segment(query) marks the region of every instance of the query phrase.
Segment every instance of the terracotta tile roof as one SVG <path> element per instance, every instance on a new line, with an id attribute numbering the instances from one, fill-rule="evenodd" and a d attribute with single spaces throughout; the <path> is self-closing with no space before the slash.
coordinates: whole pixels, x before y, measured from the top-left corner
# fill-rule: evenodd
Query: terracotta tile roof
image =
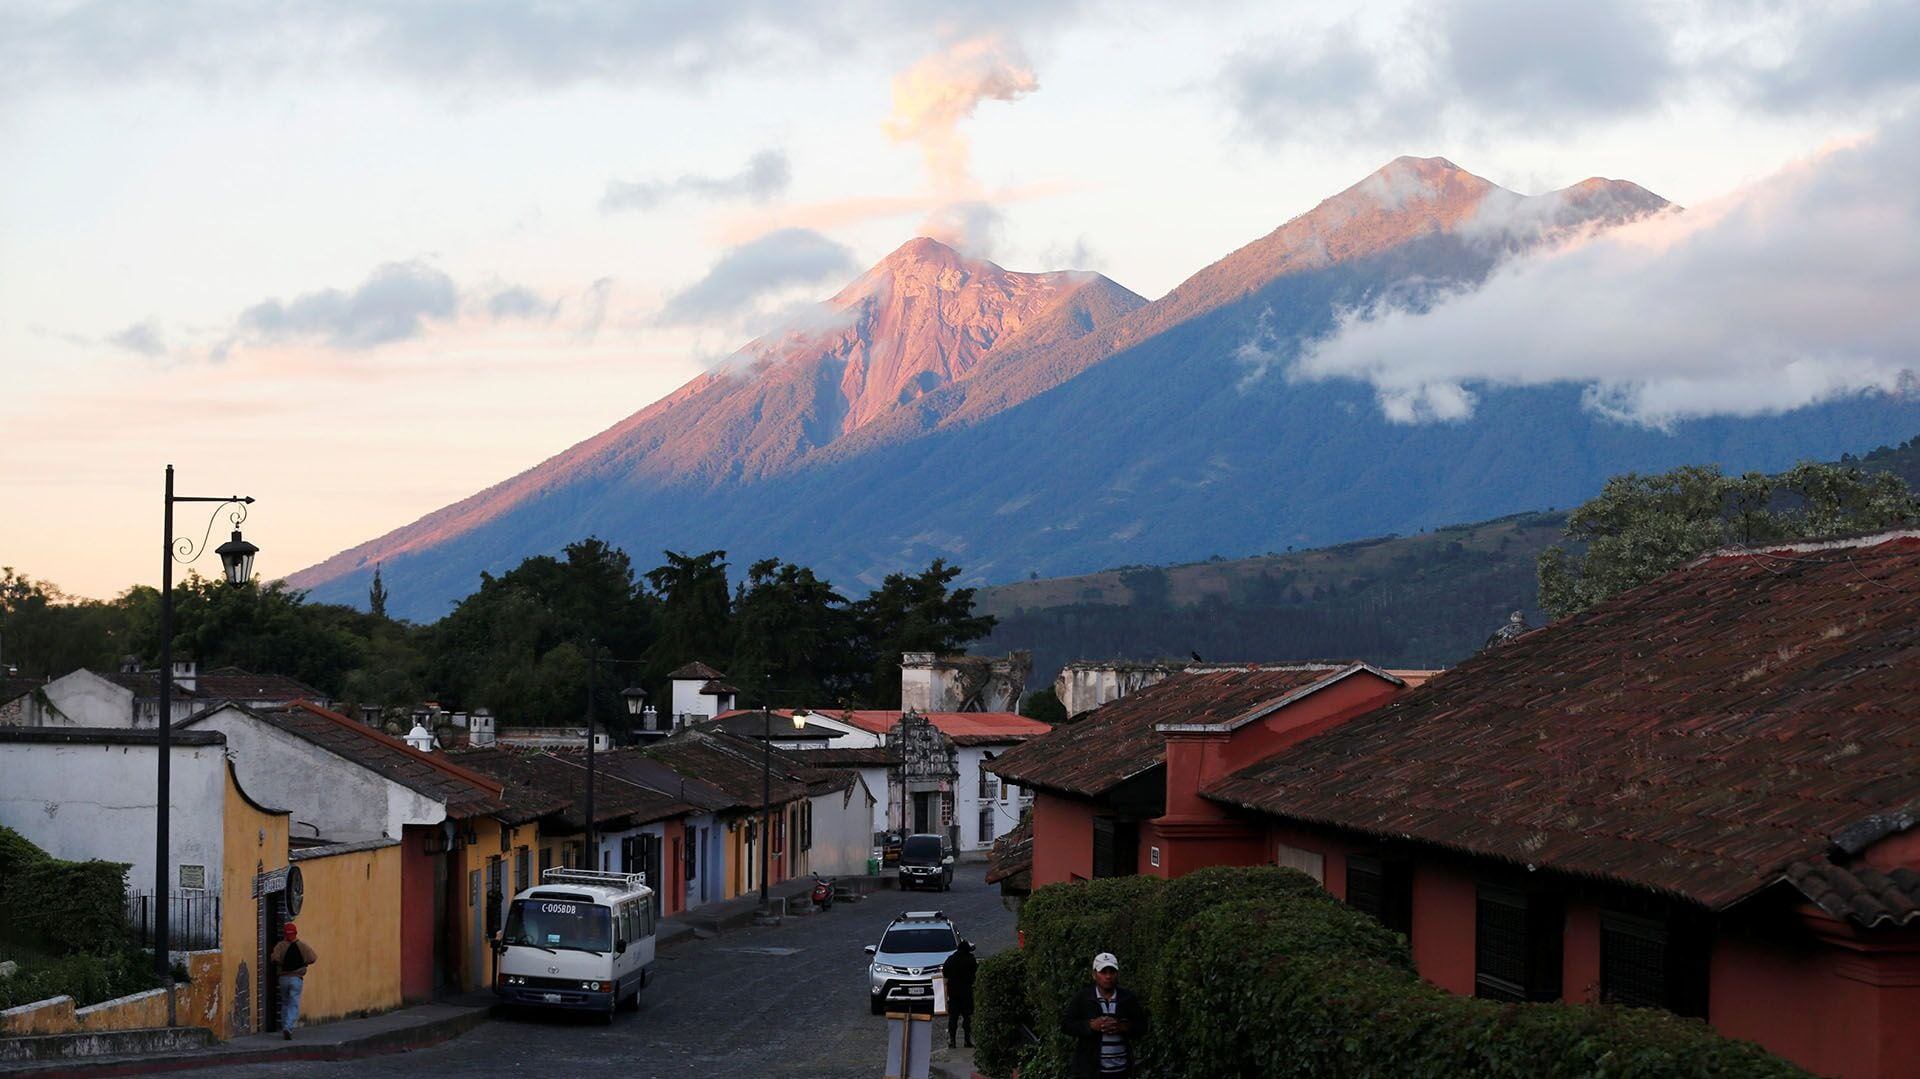
<path id="1" fill-rule="evenodd" d="M 1030 818 L 1023 821 L 1014 829 L 995 840 L 991 849 L 985 880 L 988 884 L 999 883 L 1019 874 L 1031 871 L 1033 858 L 1033 826 Z"/>
<path id="2" fill-rule="evenodd" d="M 286 676 L 270 674 L 254 674 L 235 667 L 223 667 L 198 674 L 195 695 L 203 699 L 288 703 L 299 700 L 318 701 L 328 699 L 319 690 Z"/>
<path id="3" fill-rule="evenodd" d="M 881 746 L 847 748 L 805 748 L 789 749 L 785 751 L 788 756 L 801 764 L 832 767 L 885 767 L 892 763 L 889 748 Z"/>
<path id="4" fill-rule="evenodd" d="M 760 743 L 749 744 L 726 734 L 688 729 L 639 751 L 670 766 L 675 772 L 697 779 L 723 791 L 740 807 L 761 806 L 763 773 Z M 775 750 L 770 796 L 776 804 L 804 797 L 807 793 L 804 781 L 791 774 L 780 754 Z"/>
<path id="5" fill-rule="evenodd" d="M 696 778 L 679 773 L 662 761 L 649 756 L 639 749 L 623 748 L 596 755 L 596 767 L 629 781 L 674 797 L 704 811 L 724 810 L 741 804 L 728 793 Z"/>
<path id="6" fill-rule="evenodd" d="M 5 704 L 40 689 L 46 684 L 44 680 L 24 677 L 0 677 L 0 704 Z"/>
<path id="7" fill-rule="evenodd" d="M 1095 796 L 1165 761 L 1165 736 L 1154 729 L 1162 723 L 1229 723 L 1250 711 L 1312 689 L 1358 667 L 1353 663 L 1305 663 L 1190 668 L 1094 710 L 1078 721 L 1002 753 L 988 769 L 1020 785 L 1084 796 Z"/>
<path id="8" fill-rule="evenodd" d="M 1008 712 L 927 712 L 924 716 L 958 745 L 992 745 L 1023 741 L 1050 733 L 1053 728 L 1046 723 Z M 898 724 L 902 713 L 896 710 L 829 710 L 821 713 L 828 718 L 837 719 L 873 733 L 885 734 Z"/>
<path id="9" fill-rule="evenodd" d="M 1592 609 L 1488 650 L 1383 707 L 1228 778 L 1204 794 L 1269 813 L 1640 886 L 1721 909 L 1779 880 L 1797 863 L 1818 863 L 1834 846 L 1856 851 L 1920 798 L 1920 534 L 1902 533 L 1850 542 L 1714 554 Z"/>
<path id="10" fill-rule="evenodd" d="M 585 827 L 585 790 L 587 774 L 584 751 L 524 751 L 493 747 L 454 753 L 458 762 L 513 786 L 523 814 L 543 804 L 551 807 L 533 816 L 556 814 L 565 825 L 579 830 Z M 595 754 L 594 815 L 595 827 L 623 824 L 631 827 L 699 811 L 697 807 L 679 798 L 629 780 L 600 766 L 609 754 Z"/>
<path id="11" fill-rule="evenodd" d="M 739 690 L 735 687 L 717 678 L 708 681 L 702 685 L 698 692 L 702 695 L 725 696 L 738 696 Z"/>
<path id="12" fill-rule="evenodd" d="M 282 709 L 256 709 L 236 704 L 232 707 L 446 805 L 449 818 L 460 818 L 496 812 L 504 807 L 501 785 L 497 781 L 447 760 L 445 754 L 423 753 L 390 735 L 308 702 L 299 702 Z M 182 722 L 179 726 L 189 726 L 218 709 L 211 707 Z"/>
<path id="13" fill-rule="evenodd" d="M 693 661 L 671 672 L 667 677 L 671 680 L 689 680 L 693 679 L 710 680 L 722 679 L 726 676 L 721 672 L 701 662 Z"/>
<path id="14" fill-rule="evenodd" d="M 845 737 L 844 731 L 811 723 L 796 731 L 791 721 L 791 711 L 774 710 L 765 718 L 759 710 L 737 710 L 724 713 L 717 718 L 699 723 L 703 728 L 718 729 L 737 736 L 759 739 L 770 727 L 772 740 L 777 744 L 782 741 L 831 739 Z"/>
<path id="15" fill-rule="evenodd" d="M 1903 866 L 1884 870 L 1862 863 L 1844 867 L 1825 860 L 1809 860 L 1794 863 L 1787 868 L 1784 878 L 1822 910 L 1837 919 L 1852 922 L 1864 928 L 1899 927 L 1920 922 L 1920 872 Z"/>
<path id="16" fill-rule="evenodd" d="M 502 786 L 501 809 L 493 815 L 509 826 L 520 826 L 570 808 L 572 800 L 566 793 L 549 789 L 536 775 L 533 769 L 520 767 L 509 757 L 530 755 L 530 751 L 518 751 L 505 747 L 466 747 L 447 751 L 446 757 L 460 766 L 489 777 Z"/>

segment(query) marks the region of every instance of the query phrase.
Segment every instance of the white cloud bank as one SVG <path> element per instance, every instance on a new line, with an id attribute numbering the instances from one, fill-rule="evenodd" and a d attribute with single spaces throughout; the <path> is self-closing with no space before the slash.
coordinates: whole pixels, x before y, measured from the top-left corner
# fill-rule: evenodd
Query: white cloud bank
<path id="1" fill-rule="evenodd" d="M 1863 392 L 1915 394 L 1920 383 L 1920 145 L 1920 115 L 1908 115 L 1861 143 L 1832 148 L 1712 202 L 1591 236 L 1504 266 L 1478 289 L 1449 297 L 1421 312 L 1396 307 L 1351 312 L 1336 333 L 1307 348 L 1288 373 L 1297 379 L 1351 378 L 1371 383 L 1385 416 L 1398 422 L 1453 421 L 1472 415 L 1475 385 L 1584 384 L 1588 408 L 1623 422 L 1659 427 L 1696 416 L 1773 414 Z"/>

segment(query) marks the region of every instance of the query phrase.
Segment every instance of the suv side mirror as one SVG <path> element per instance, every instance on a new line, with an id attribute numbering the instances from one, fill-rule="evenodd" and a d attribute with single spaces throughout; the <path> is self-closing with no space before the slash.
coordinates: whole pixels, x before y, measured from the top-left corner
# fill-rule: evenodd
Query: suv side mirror
<path id="1" fill-rule="evenodd" d="M 629 949 L 629 942 L 624 939 L 618 939 L 615 944 L 615 950 L 617 954 L 623 954 Z"/>
<path id="2" fill-rule="evenodd" d="M 873 945 L 865 946 L 864 950 L 867 955 L 872 956 L 877 953 L 877 946 Z"/>

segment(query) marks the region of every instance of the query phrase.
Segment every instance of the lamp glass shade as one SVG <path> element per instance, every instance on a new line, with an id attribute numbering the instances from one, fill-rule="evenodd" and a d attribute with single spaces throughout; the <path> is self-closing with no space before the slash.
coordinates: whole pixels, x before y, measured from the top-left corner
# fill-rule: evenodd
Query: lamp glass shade
<path id="1" fill-rule="evenodd" d="M 226 579 L 230 584 L 239 585 L 251 580 L 254 558 L 258 551 L 258 547 L 244 540 L 240 530 L 234 529 L 230 540 L 215 549 L 221 561 Z"/>
<path id="2" fill-rule="evenodd" d="M 636 686 L 630 686 L 620 692 L 625 702 L 628 713 L 633 716 L 639 716 L 643 714 L 646 696 L 646 691 Z"/>

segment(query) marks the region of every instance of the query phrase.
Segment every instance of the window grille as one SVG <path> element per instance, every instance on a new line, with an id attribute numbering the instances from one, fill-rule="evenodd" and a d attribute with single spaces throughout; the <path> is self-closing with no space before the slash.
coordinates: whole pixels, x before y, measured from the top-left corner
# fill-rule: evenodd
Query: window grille
<path id="1" fill-rule="evenodd" d="M 1347 858 L 1346 903 L 1373 917 L 1389 929 L 1411 935 L 1411 867 L 1399 859 L 1372 856 L 1352 855 Z"/>
<path id="2" fill-rule="evenodd" d="M 1601 997 L 1603 1002 L 1625 1006 L 1665 1008 L 1669 1006 L 1666 981 L 1667 957 L 1667 931 L 1654 922 L 1606 913 L 1601 922 Z"/>
<path id="3" fill-rule="evenodd" d="M 991 807 L 981 808 L 979 815 L 979 841 L 984 844 L 993 840 L 995 826 L 994 811 Z"/>
<path id="4" fill-rule="evenodd" d="M 1509 1001 L 1552 1001 L 1561 998 L 1564 911 L 1557 897 L 1541 891 L 1525 891 L 1482 884 L 1478 892 L 1476 908 L 1476 996 Z"/>

